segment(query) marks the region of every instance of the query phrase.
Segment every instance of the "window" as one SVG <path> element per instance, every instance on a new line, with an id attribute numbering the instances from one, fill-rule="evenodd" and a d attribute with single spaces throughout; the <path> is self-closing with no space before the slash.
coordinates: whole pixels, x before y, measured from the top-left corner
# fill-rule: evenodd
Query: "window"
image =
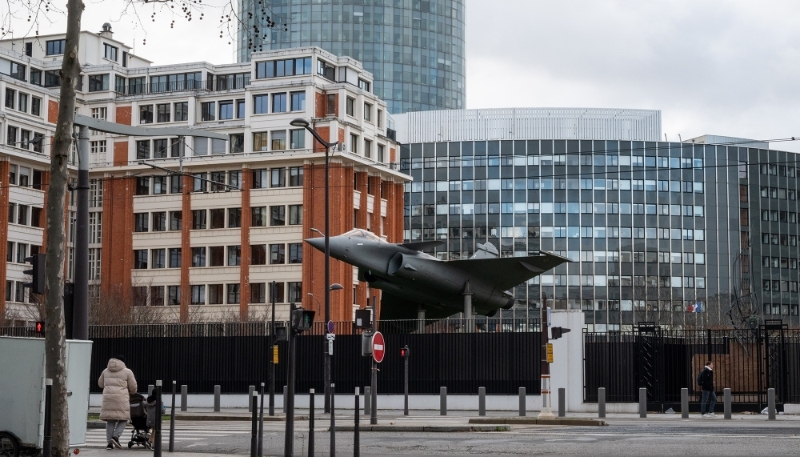
<path id="1" fill-rule="evenodd" d="M 169 144 L 167 139 L 157 139 L 153 141 L 153 152 L 154 150 L 153 158 L 167 158 L 169 148 Z"/>
<path id="2" fill-rule="evenodd" d="M 329 80 L 334 81 L 335 79 L 335 67 L 332 65 L 326 62 L 321 59 L 317 59 L 317 74 Z"/>
<path id="3" fill-rule="evenodd" d="M 37 97 L 31 97 L 31 113 L 29 114 L 36 116 L 40 116 L 41 114 L 41 99 Z"/>
<path id="4" fill-rule="evenodd" d="M 327 94 L 326 109 L 326 114 L 331 115 L 335 115 L 337 111 L 336 102 L 337 98 L 336 94 Z"/>
<path id="5" fill-rule="evenodd" d="M 385 160 L 384 145 L 379 145 L 377 146 L 378 152 L 377 157 L 377 161 L 381 163 L 385 162 Z"/>
<path id="6" fill-rule="evenodd" d="M 298 264 L 302 263 L 302 243 L 291 243 L 288 245 L 289 249 L 289 264 Z"/>
<path id="7" fill-rule="evenodd" d="M 174 102 L 175 116 L 174 122 L 187 121 L 188 119 L 188 102 Z"/>
<path id="8" fill-rule="evenodd" d="M 13 109 L 15 108 L 16 96 L 16 91 L 12 89 L 6 88 L 5 95 L 5 107 L 8 108 Z"/>
<path id="9" fill-rule="evenodd" d="M 290 131 L 290 149 L 302 149 L 306 146 L 304 144 L 305 134 L 305 129 L 295 129 Z"/>
<path id="10" fill-rule="evenodd" d="M 18 102 L 18 107 L 19 111 L 26 112 L 28 111 L 28 94 L 23 93 L 19 93 Z"/>
<path id="11" fill-rule="evenodd" d="M 237 100 L 236 101 L 236 117 L 240 119 L 244 119 L 246 114 L 245 111 L 245 100 L 241 99 Z"/>
<path id="12" fill-rule="evenodd" d="M 358 152 L 358 136 L 354 134 L 350 134 L 350 150 L 353 154 L 357 154 Z"/>
<path id="13" fill-rule="evenodd" d="M 44 87 L 55 87 L 60 86 L 60 80 L 61 80 L 59 72 L 55 70 L 45 71 Z"/>
<path id="14" fill-rule="evenodd" d="M 192 229 L 196 230 L 205 229 L 207 222 L 206 220 L 207 214 L 206 210 L 192 210 Z"/>
<path id="15" fill-rule="evenodd" d="M 118 53 L 118 48 L 110 45 L 106 43 L 104 43 L 104 58 L 115 62 L 117 61 Z"/>
<path id="16" fill-rule="evenodd" d="M 269 149 L 268 136 L 268 132 L 258 132 L 253 134 L 253 151 L 266 151 Z"/>
<path id="17" fill-rule="evenodd" d="M 9 75 L 14 78 L 22 81 L 26 81 L 26 66 L 12 61 L 10 64 L 10 70 Z"/>
<path id="18" fill-rule="evenodd" d="M 266 299 L 266 283 L 250 283 L 250 303 L 265 303 Z"/>
<path id="19" fill-rule="evenodd" d="M 136 153 L 137 151 L 136 159 L 150 159 L 150 140 L 140 140 L 136 142 Z"/>
<path id="20" fill-rule="evenodd" d="M 288 185 L 291 187 L 299 187 L 303 186 L 303 171 L 304 171 L 303 167 L 289 167 L 289 181 Z"/>
<path id="21" fill-rule="evenodd" d="M 135 213 L 135 232 L 145 232 L 149 231 L 149 213 Z"/>
<path id="22" fill-rule="evenodd" d="M 193 181 L 193 192 L 207 192 L 207 176 L 205 172 L 200 173 L 195 173 Z"/>
<path id="23" fill-rule="evenodd" d="M 277 93 L 272 95 L 272 113 L 279 113 L 287 111 L 287 98 L 286 93 Z"/>
<path id="24" fill-rule="evenodd" d="M 256 78 L 259 79 L 298 75 L 311 74 L 312 62 L 310 57 L 291 59 L 256 62 Z M 333 80 L 333 70 L 331 70 L 331 80 Z"/>
<path id="25" fill-rule="evenodd" d="M 34 85 L 37 85 L 41 86 L 42 84 L 42 71 L 38 69 L 32 68 L 31 67 L 30 74 L 30 83 Z"/>
<path id="26" fill-rule="evenodd" d="M 11 126 L 9 125 L 7 128 L 7 137 L 6 144 L 16 146 L 17 140 L 17 131 L 18 131 L 17 127 Z"/>
<path id="27" fill-rule="evenodd" d="M 289 218 L 288 225 L 302 225 L 303 208 L 302 205 L 289 205 Z"/>
<path id="28" fill-rule="evenodd" d="M 272 151 L 286 150 L 286 130 L 281 130 L 279 131 L 272 131 L 271 134 L 272 139 L 271 146 Z"/>
<path id="29" fill-rule="evenodd" d="M 150 177 L 138 177 L 137 180 L 136 195 L 150 195 Z"/>
<path id="30" fill-rule="evenodd" d="M 355 99 L 351 97 L 347 97 L 346 100 L 346 114 L 351 116 L 355 116 L 354 112 L 355 100 Z"/>
<path id="31" fill-rule="evenodd" d="M 213 246 L 208 248 L 209 266 L 213 267 L 218 266 L 224 266 L 225 258 L 225 248 L 222 246 Z"/>
<path id="32" fill-rule="evenodd" d="M 156 104 L 156 122 L 163 123 L 170 122 L 170 104 Z"/>
<path id="33" fill-rule="evenodd" d="M 291 111 L 304 111 L 306 108 L 306 92 L 291 92 Z"/>
<path id="34" fill-rule="evenodd" d="M 201 105 L 201 121 L 211 121 L 215 120 L 215 102 L 203 102 Z"/>
<path id="35" fill-rule="evenodd" d="M 145 250 L 134 250 L 134 269 L 147 269 L 148 265 L 148 250 L 144 249 Z"/>
<path id="36" fill-rule="evenodd" d="M 181 268 L 181 248 L 169 248 L 168 251 L 169 258 L 168 261 L 168 268 Z"/>
<path id="37" fill-rule="evenodd" d="M 364 103 L 364 120 L 370 122 L 372 121 L 372 105 L 368 103 Z"/>
<path id="38" fill-rule="evenodd" d="M 364 157 L 368 158 L 372 157 L 371 153 L 372 147 L 372 141 L 370 140 L 365 139 L 364 142 Z"/>
<path id="39" fill-rule="evenodd" d="M 271 171 L 271 178 L 270 187 L 274 188 L 279 187 L 286 187 L 286 170 L 283 168 L 274 168 L 269 171 Z"/>
<path id="40" fill-rule="evenodd" d="M 180 286 L 167 286 L 167 292 L 168 300 L 167 304 L 171 306 L 178 306 L 180 303 Z"/>
<path id="41" fill-rule="evenodd" d="M 89 92 L 104 91 L 109 90 L 109 74 L 103 74 L 101 75 L 89 75 Z"/>
<path id="42" fill-rule="evenodd" d="M 256 227 L 261 227 L 266 226 L 266 207 L 252 207 L 251 210 L 251 226 Z"/>
<path id="43" fill-rule="evenodd" d="M 151 259 L 152 261 L 151 268 L 156 269 L 162 269 L 166 267 L 166 260 L 165 253 L 166 255 L 165 249 L 155 249 L 151 250 Z"/>
<path id="44" fill-rule="evenodd" d="M 240 300 L 240 284 L 227 284 L 227 304 L 238 304 Z"/>
<path id="45" fill-rule="evenodd" d="M 266 245 L 251 245 L 251 265 L 266 265 Z"/>
<path id="46" fill-rule="evenodd" d="M 146 124 L 153 123 L 153 105 L 145 105 L 140 107 L 140 124 Z"/>
<path id="47" fill-rule="evenodd" d="M 285 244 L 270 244 L 270 264 L 285 264 Z"/>
<path id="48" fill-rule="evenodd" d="M 233 100 L 228 100 L 224 101 L 219 101 L 219 120 L 226 120 L 233 119 L 234 115 L 233 106 Z"/>
<path id="49" fill-rule="evenodd" d="M 254 114 L 266 114 L 269 112 L 268 103 L 268 95 L 256 95 L 253 97 L 254 105 Z"/>
<path id="50" fill-rule="evenodd" d="M 281 205 L 279 206 L 270 206 L 270 226 L 282 226 L 286 225 L 285 212 L 285 206 Z"/>
<path id="51" fill-rule="evenodd" d="M 225 228 L 225 209 L 219 208 L 215 209 L 210 209 L 210 222 L 209 229 L 218 229 Z M 212 178 L 213 180 L 213 173 Z"/>
<path id="52" fill-rule="evenodd" d="M 205 285 L 191 285 L 191 305 L 205 305 Z"/>
<path id="53" fill-rule="evenodd" d="M 237 228 L 241 227 L 241 208 L 228 208 L 228 228 Z"/>
<path id="54" fill-rule="evenodd" d="M 288 282 L 288 295 L 287 300 L 290 302 L 302 302 L 302 282 Z"/>
<path id="55" fill-rule="evenodd" d="M 58 55 L 64 53 L 65 45 L 65 39 L 58 40 L 52 40 L 46 41 L 46 55 Z"/>
<path id="56" fill-rule="evenodd" d="M 192 247 L 192 267 L 206 267 L 206 247 Z"/>
<path id="57" fill-rule="evenodd" d="M 177 231 L 182 229 L 182 211 L 169 211 L 169 231 Z"/>
<path id="58" fill-rule="evenodd" d="M 227 249 L 228 256 L 227 257 L 227 266 L 239 266 L 241 263 L 241 246 L 237 245 L 238 246 L 228 246 Z"/>

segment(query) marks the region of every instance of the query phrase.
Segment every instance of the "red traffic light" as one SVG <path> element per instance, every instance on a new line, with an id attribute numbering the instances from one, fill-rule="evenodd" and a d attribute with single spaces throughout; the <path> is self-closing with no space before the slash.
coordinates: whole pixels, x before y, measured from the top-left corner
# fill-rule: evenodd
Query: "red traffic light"
<path id="1" fill-rule="evenodd" d="M 410 351 L 408 347 L 409 346 L 405 346 L 400 349 L 400 354 L 401 358 L 407 358 L 409 355 Z"/>
<path id="2" fill-rule="evenodd" d="M 36 333 L 39 334 L 43 334 L 45 329 L 45 326 L 43 321 L 37 321 L 35 324 L 34 328 Z"/>

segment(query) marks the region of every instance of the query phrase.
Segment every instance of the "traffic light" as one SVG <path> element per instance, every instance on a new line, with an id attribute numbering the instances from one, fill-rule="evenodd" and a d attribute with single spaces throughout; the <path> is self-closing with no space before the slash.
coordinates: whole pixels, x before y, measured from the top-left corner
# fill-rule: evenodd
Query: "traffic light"
<path id="1" fill-rule="evenodd" d="M 403 347 L 402 347 L 400 351 L 400 354 L 401 358 L 405 358 L 409 357 L 410 353 L 410 351 L 407 345 Z"/>
<path id="2" fill-rule="evenodd" d="M 275 327 L 275 335 L 276 341 L 280 342 L 284 342 L 288 341 L 288 332 L 286 326 L 282 325 L 279 325 Z"/>
<path id="3" fill-rule="evenodd" d="M 31 275 L 32 278 L 30 283 L 25 283 L 24 286 L 30 288 L 32 293 L 40 294 L 44 293 L 45 285 L 45 274 L 44 270 L 46 257 L 45 254 L 37 254 L 25 258 L 25 262 L 29 262 L 31 265 L 31 269 L 22 271 L 25 275 Z"/>
<path id="4" fill-rule="evenodd" d="M 567 333 L 571 331 L 569 328 L 557 327 L 551 327 L 551 332 L 552 336 L 551 339 L 555 340 L 561 338 L 564 333 Z"/>
<path id="5" fill-rule="evenodd" d="M 44 321 L 37 321 L 34 326 L 35 333 L 42 335 L 44 335 L 45 329 L 45 325 Z"/>
<path id="6" fill-rule="evenodd" d="M 291 318 L 291 326 L 293 330 L 299 333 L 311 329 L 314 319 L 315 312 L 301 308 L 292 311 Z"/>

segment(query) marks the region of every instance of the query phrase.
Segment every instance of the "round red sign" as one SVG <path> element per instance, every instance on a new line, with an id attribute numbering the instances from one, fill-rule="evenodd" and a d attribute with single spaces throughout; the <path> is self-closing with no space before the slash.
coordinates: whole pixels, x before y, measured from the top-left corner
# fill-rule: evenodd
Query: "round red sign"
<path id="1" fill-rule="evenodd" d="M 384 357 L 385 353 L 385 345 L 383 335 L 379 332 L 375 332 L 372 338 L 372 354 L 374 359 L 376 363 L 381 363 Z"/>

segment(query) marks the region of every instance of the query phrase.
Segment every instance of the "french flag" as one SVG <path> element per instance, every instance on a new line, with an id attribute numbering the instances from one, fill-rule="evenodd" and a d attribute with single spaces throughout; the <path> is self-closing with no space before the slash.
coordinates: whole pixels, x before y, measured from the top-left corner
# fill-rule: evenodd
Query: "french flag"
<path id="1" fill-rule="evenodd" d="M 703 311 L 703 307 L 702 302 L 696 302 L 696 303 L 687 307 L 687 312 L 694 313 L 704 312 Z"/>

